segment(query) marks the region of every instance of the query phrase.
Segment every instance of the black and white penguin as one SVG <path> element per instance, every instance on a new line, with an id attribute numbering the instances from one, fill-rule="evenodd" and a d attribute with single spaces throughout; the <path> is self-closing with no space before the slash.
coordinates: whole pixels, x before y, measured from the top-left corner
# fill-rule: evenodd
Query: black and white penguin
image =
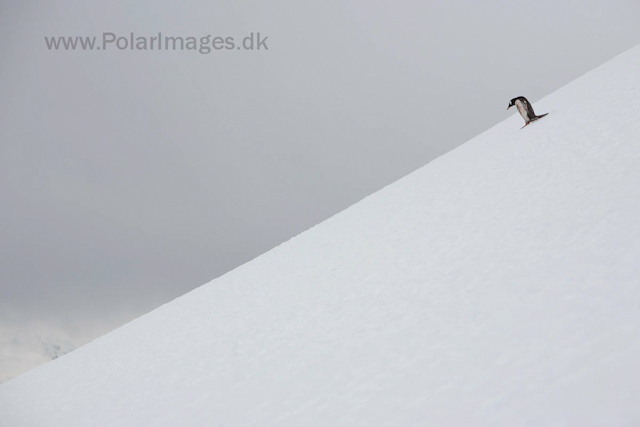
<path id="1" fill-rule="evenodd" d="M 507 110 L 515 105 L 517 107 L 518 111 L 525 121 L 523 128 L 532 122 L 547 115 L 548 113 L 543 114 L 539 116 L 536 115 L 531 105 L 528 100 L 524 97 L 520 96 L 512 99 L 509 104 Z"/>

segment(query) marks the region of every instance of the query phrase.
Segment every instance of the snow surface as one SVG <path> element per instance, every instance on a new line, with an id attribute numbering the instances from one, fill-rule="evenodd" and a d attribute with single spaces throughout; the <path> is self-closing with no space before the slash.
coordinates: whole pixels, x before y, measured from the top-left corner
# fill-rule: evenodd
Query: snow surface
<path id="1" fill-rule="evenodd" d="M 551 114 L 520 131 L 523 119 L 517 114 L 444 156 L 262 256 L 75 351 L 0 386 L 0 426 L 268 426 L 545 425 L 640 425 L 640 47 L 636 47 L 534 104 L 536 112 Z"/>

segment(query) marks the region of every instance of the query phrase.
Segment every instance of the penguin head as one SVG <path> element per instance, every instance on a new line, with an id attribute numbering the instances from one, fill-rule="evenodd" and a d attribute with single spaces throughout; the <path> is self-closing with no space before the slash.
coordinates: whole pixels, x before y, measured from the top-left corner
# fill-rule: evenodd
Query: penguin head
<path id="1" fill-rule="evenodd" d="M 507 108 L 507 110 L 513 106 L 517 105 L 516 104 L 516 101 L 520 100 L 520 101 L 525 103 L 528 102 L 523 96 L 518 96 L 518 97 L 511 99 L 511 100 Z"/>

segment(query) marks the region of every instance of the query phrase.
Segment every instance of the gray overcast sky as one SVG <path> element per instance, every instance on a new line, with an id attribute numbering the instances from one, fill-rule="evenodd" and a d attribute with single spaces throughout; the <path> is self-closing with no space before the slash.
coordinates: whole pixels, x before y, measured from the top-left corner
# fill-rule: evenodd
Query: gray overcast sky
<path id="1" fill-rule="evenodd" d="M 275 0 L 150 2 L 137 0 L 105 1 L 1 1 L 0 10 L 0 329 L 55 327 L 78 345 L 201 285 L 278 244 L 446 152 L 513 113 L 505 111 L 509 99 L 522 94 L 533 102 L 640 41 L 640 1 L 594 0 L 516 2 L 512 0 L 456 1 Z M 120 35 L 151 36 L 160 31 L 166 36 L 233 36 L 237 41 L 252 31 L 267 37 L 268 51 L 172 52 L 119 50 L 72 52 L 46 50 L 44 36 L 98 36 L 107 31 Z"/>

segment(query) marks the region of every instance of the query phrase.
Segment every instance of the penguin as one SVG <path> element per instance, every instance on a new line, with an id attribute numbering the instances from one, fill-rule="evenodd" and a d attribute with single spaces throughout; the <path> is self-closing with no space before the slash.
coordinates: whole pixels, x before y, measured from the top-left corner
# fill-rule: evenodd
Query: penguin
<path id="1" fill-rule="evenodd" d="M 507 110 L 515 105 L 517 107 L 518 111 L 525 121 L 525 124 L 522 128 L 526 127 L 530 123 L 543 117 L 547 115 L 548 113 L 543 114 L 539 116 L 536 115 L 530 103 L 525 97 L 519 96 L 511 100 L 508 106 Z"/>

